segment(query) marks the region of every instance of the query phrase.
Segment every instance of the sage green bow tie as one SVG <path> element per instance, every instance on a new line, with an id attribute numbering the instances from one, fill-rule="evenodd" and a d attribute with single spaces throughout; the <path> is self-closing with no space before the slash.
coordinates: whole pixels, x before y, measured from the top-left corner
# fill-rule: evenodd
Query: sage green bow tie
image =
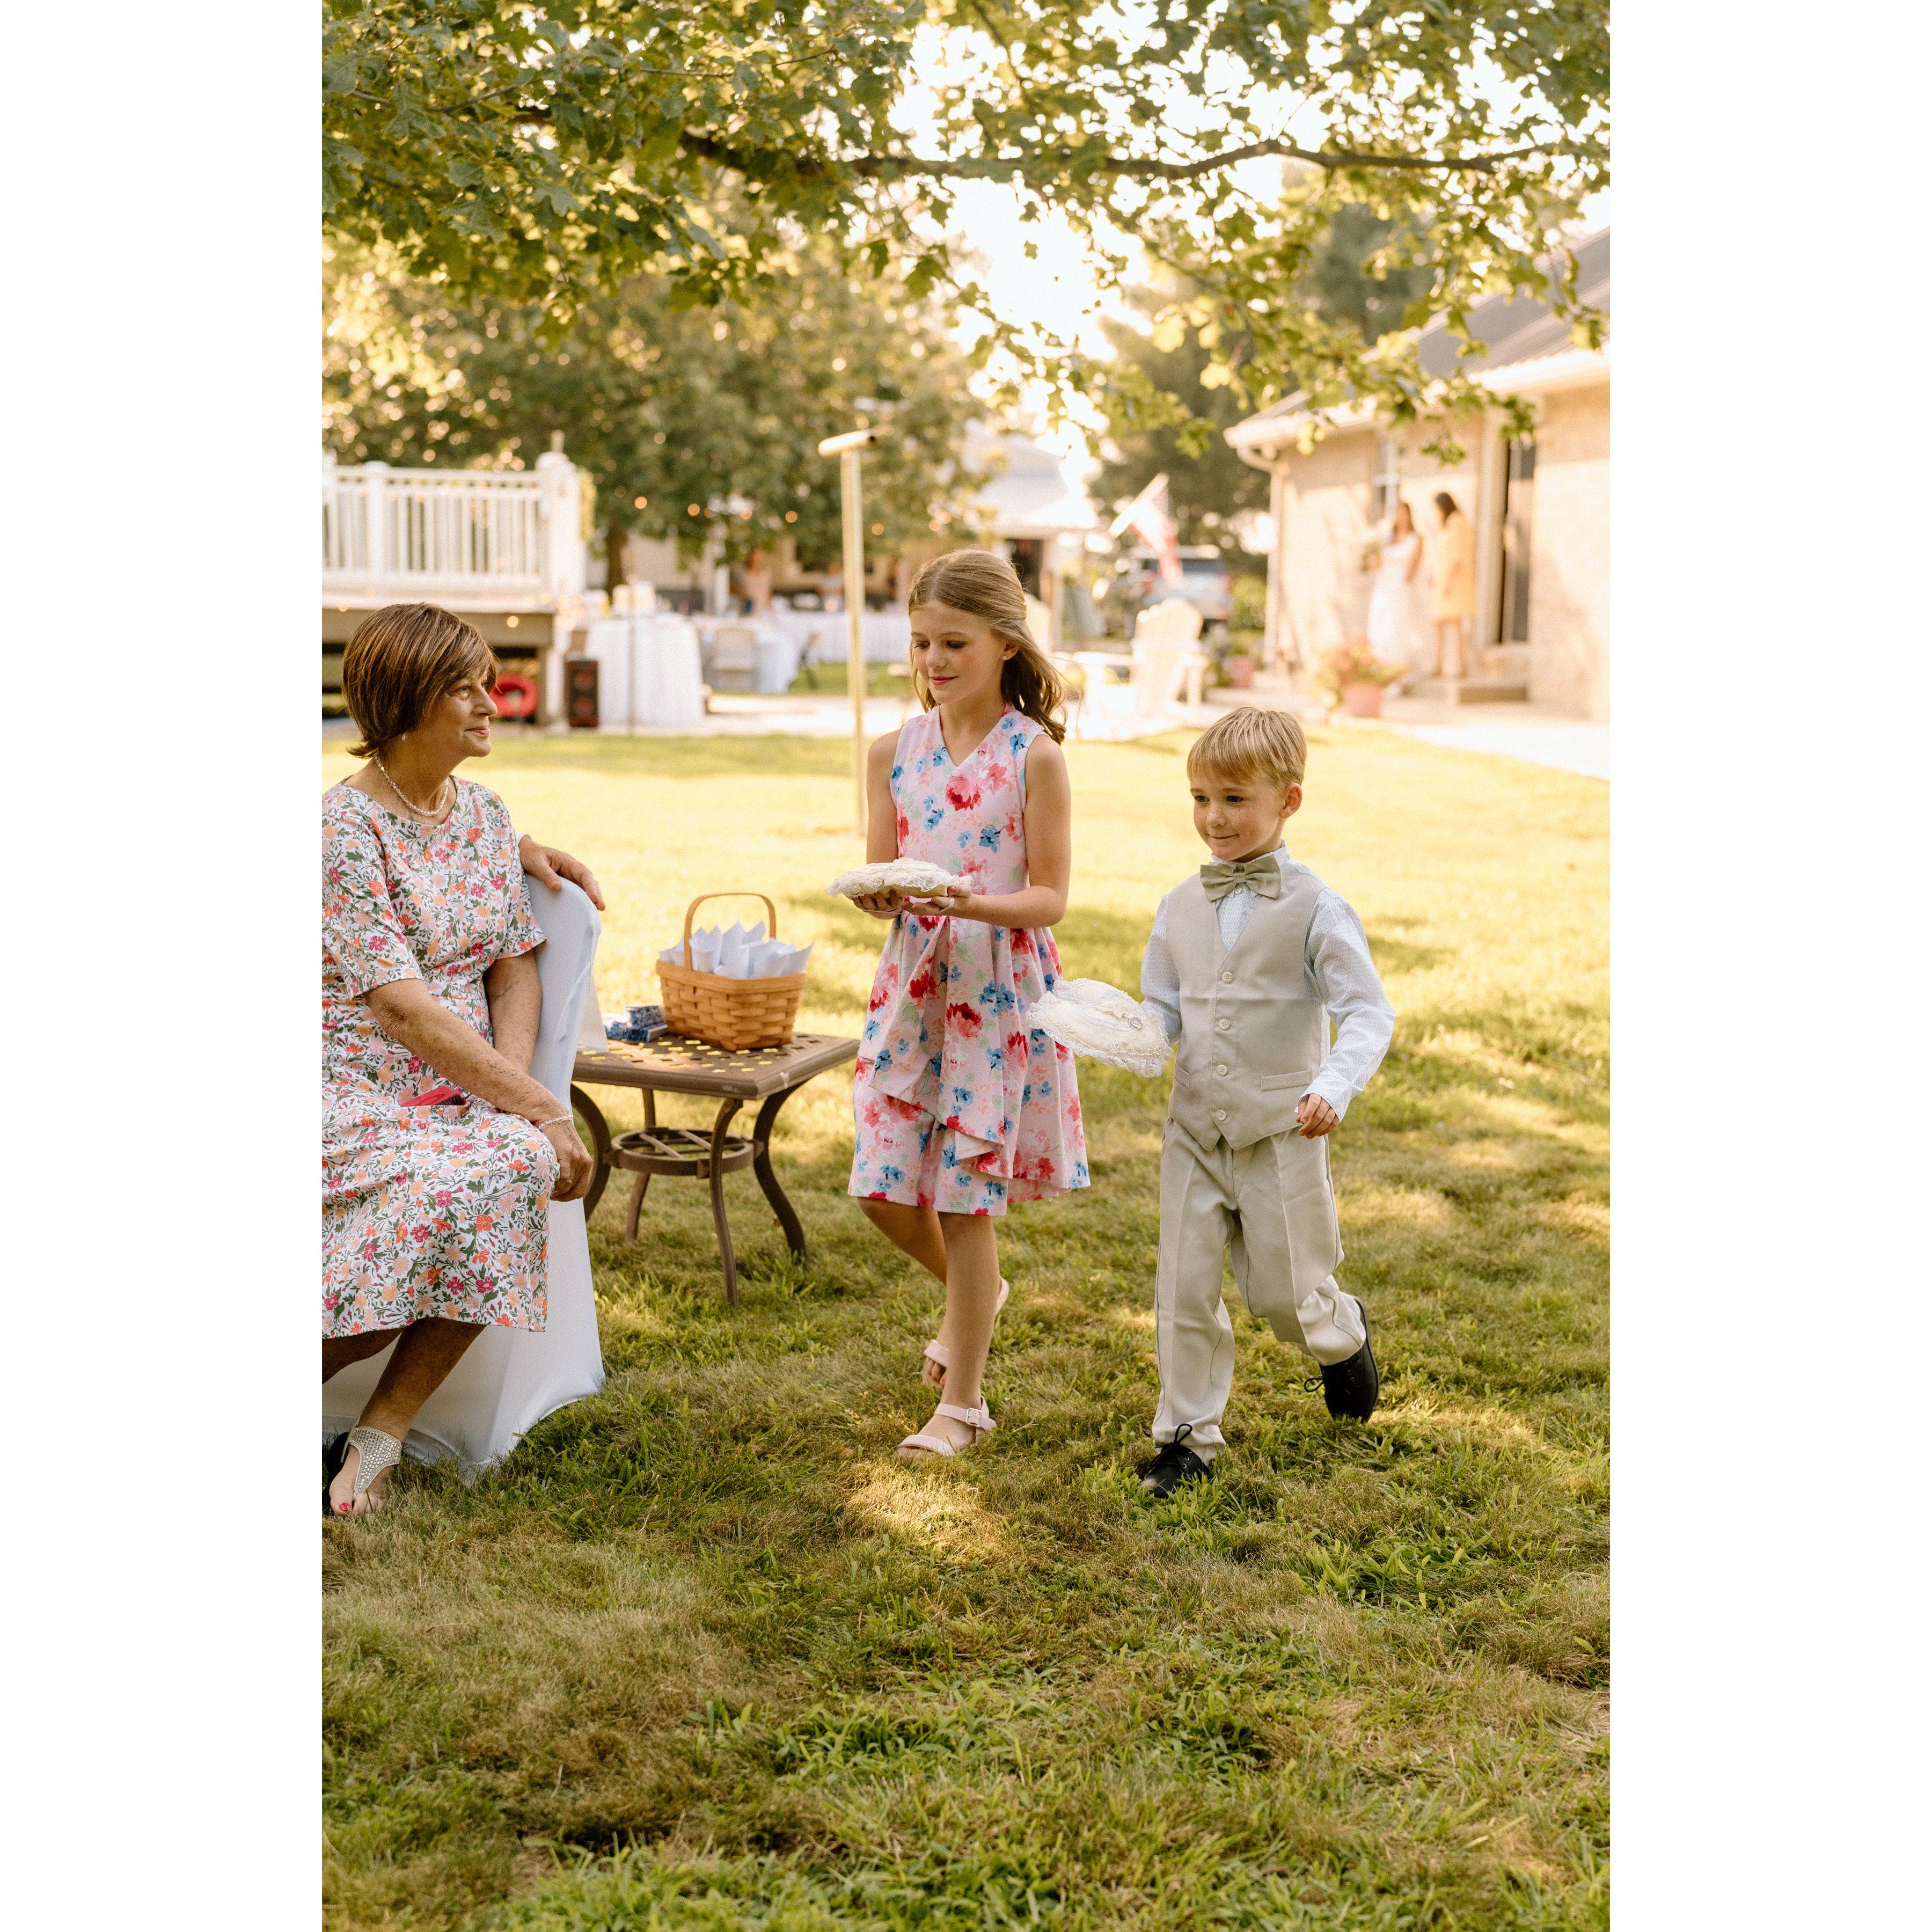
<path id="1" fill-rule="evenodd" d="M 1280 874 L 1277 854 L 1270 854 L 1236 862 L 1213 861 L 1200 867 L 1200 874 L 1210 902 L 1217 902 L 1238 889 L 1249 889 L 1263 898 L 1278 898 L 1280 892 Z"/>

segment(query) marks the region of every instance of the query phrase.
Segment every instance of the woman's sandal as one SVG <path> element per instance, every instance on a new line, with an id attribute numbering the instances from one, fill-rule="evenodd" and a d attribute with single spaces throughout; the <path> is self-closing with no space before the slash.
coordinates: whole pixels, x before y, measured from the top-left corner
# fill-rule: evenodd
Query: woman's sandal
<path id="1" fill-rule="evenodd" d="M 950 1368 L 950 1349 L 935 1337 L 927 1344 L 924 1351 L 924 1359 L 936 1366 L 940 1372 L 937 1380 L 928 1384 L 943 1390 L 946 1375 Z M 996 1324 L 1000 1312 L 1005 1305 L 1010 1293 L 1010 1284 L 1002 1277 L 994 1316 Z"/>
<path id="2" fill-rule="evenodd" d="M 329 1487 L 346 1460 L 347 1450 L 352 1446 L 358 1454 L 358 1463 L 352 1497 L 363 1496 L 384 1471 L 400 1462 L 403 1445 L 398 1439 L 382 1432 L 359 1425 L 332 1444 L 326 1454 L 323 1505 L 326 1515 L 338 1518 L 350 1512 L 331 1504 Z M 333 1455 L 334 1470 L 328 1469 L 328 1456 Z"/>
<path id="3" fill-rule="evenodd" d="M 948 1437 L 934 1433 L 920 1432 L 903 1439 L 896 1453 L 899 1460 L 909 1462 L 917 1461 L 924 1454 L 950 1457 L 961 1453 Z M 995 1425 L 988 1410 L 983 1405 L 976 1408 L 963 1408 L 942 1402 L 935 1407 L 934 1417 L 944 1416 L 967 1424 L 974 1432 L 968 1448 L 975 1447 L 983 1436 L 993 1432 Z"/>

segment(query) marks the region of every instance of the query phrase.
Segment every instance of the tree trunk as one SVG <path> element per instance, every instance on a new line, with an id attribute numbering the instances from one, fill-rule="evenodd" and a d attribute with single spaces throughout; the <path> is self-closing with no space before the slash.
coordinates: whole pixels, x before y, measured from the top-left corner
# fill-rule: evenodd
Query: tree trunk
<path id="1" fill-rule="evenodd" d="M 622 573 L 622 559 L 628 533 L 626 526 L 614 520 L 607 528 L 606 538 L 607 561 L 606 577 L 606 591 L 612 594 L 626 580 Z"/>

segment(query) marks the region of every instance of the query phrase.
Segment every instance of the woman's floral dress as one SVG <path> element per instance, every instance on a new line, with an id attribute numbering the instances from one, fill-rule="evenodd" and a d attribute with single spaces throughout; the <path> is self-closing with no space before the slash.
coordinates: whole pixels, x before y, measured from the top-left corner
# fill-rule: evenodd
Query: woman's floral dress
<path id="1" fill-rule="evenodd" d="M 358 996 L 382 984 L 418 977 L 442 1006 L 488 1040 L 492 1036 L 483 976 L 495 960 L 531 951 L 543 938 L 525 900 L 514 830 L 502 801 L 483 786 L 459 782 L 458 802 L 442 825 L 425 826 L 392 813 L 359 792 L 339 784 L 323 798 L 323 1334 L 336 1336 L 399 1328 L 427 1316 L 541 1330 L 544 1324 L 548 1196 L 560 1172 L 555 1152 L 533 1124 L 472 1098 L 464 1105 L 406 1106 L 406 1100 L 442 1083 L 440 1076 L 384 1032 Z"/>
<path id="2" fill-rule="evenodd" d="M 935 1208 L 944 1213 L 1003 1215 L 1008 1203 L 1044 1198 L 1088 1185 L 1086 1154 L 1073 1060 L 1067 1049 L 1023 1024 L 1025 1011 L 1060 978 L 1060 961 L 1051 931 L 1001 928 L 970 919 L 901 914 L 894 921 L 876 974 L 854 1079 L 856 1148 L 849 1191 L 854 1196 Z M 929 860 L 965 877 L 975 892 L 990 895 L 1019 892 L 1028 884 L 1023 823 L 1026 754 L 1042 727 L 1011 709 L 958 767 L 946 748 L 937 710 L 909 719 L 902 730 L 891 776 L 899 856 Z"/>

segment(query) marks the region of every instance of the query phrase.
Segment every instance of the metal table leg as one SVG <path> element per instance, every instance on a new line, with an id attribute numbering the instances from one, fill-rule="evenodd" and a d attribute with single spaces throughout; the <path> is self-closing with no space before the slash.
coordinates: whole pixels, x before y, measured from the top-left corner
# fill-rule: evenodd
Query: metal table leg
<path id="1" fill-rule="evenodd" d="M 648 1172 L 639 1171 L 635 1176 L 626 1225 L 626 1239 L 634 1241 L 637 1239 L 640 1211 L 651 1178 Z M 646 1088 L 642 1090 L 644 1130 L 648 1133 L 656 1127 L 654 1090 Z"/>
<path id="2" fill-rule="evenodd" d="M 770 1159 L 770 1140 L 777 1114 L 782 1105 L 798 1089 L 796 1086 L 770 1095 L 761 1106 L 753 1129 L 754 1171 L 760 1187 L 780 1225 L 791 1253 L 802 1261 L 807 1248 L 802 1224 L 776 1178 Z"/>
<path id="3" fill-rule="evenodd" d="M 586 1225 L 608 1183 L 610 1171 L 611 1138 L 607 1122 L 601 1110 L 580 1086 L 572 1084 L 568 1096 L 573 1110 L 584 1116 L 592 1132 L 591 1153 L 596 1166 L 592 1180 L 583 1201 Z"/>
<path id="4" fill-rule="evenodd" d="M 707 1174 L 716 1229 L 723 1268 L 727 1304 L 735 1307 L 738 1302 L 736 1269 L 724 1193 L 724 1155 L 728 1125 L 743 1104 L 741 1099 L 728 1098 L 722 1101 L 712 1132 Z"/>

